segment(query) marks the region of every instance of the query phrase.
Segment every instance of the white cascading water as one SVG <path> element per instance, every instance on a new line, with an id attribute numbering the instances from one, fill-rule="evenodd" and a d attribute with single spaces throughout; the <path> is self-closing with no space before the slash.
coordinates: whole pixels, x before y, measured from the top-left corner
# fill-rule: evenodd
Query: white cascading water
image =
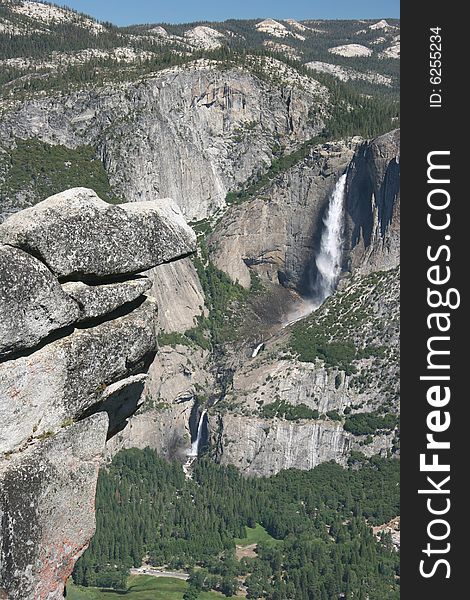
<path id="1" fill-rule="evenodd" d="M 253 351 L 252 350 L 251 358 L 255 358 L 263 347 L 264 346 L 264 342 L 260 342 L 262 343 L 259 343 Z"/>
<path id="2" fill-rule="evenodd" d="M 316 265 L 318 274 L 315 286 L 315 302 L 318 307 L 326 298 L 332 294 L 336 287 L 341 270 L 341 265 L 343 238 L 343 222 L 344 200 L 346 181 L 346 174 L 343 174 L 339 179 L 336 184 L 330 199 L 328 209 L 323 221 L 324 225 L 321 238 L 320 247 L 320 251 L 316 258 Z"/>
<path id="3" fill-rule="evenodd" d="M 195 440 L 194 440 L 188 453 L 188 457 L 193 458 L 198 458 L 199 446 L 201 441 L 204 418 L 208 410 L 203 410 L 200 416 L 198 425 L 197 436 Z"/>

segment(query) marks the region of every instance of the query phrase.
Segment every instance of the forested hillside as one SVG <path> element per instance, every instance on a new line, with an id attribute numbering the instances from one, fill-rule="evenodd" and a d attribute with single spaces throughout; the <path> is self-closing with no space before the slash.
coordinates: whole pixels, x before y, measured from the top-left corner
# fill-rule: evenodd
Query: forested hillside
<path id="1" fill-rule="evenodd" d="M 300 23 L 291 20 L 273 21 L 274 27 L 252 20 L 228 20 L 222 23 L 198 22 L 179 25 L 160 23 L 119 28 L 110 23 L 98 23 L 86 15 L 44 3 L 47 9 L 43 16 L 35 7 L 38 3 L 25 4 L 20 0 L 7 0 L 0 8 L 0 60 L 1 68 L 0 83 L 8 84 L 2 91 L 4 97 L 50 89 L 63 89 L 63 85 L 86 84 L 95 81 L 122 81 L 203 57 L 218 60 L 238 60 L 248 54 L 273 56 L 316 71 L 324 68 L 320 63 L 336 66 L 351 74 L 357 72 L 368 75 L 362 78 L 352 77 L 348 84 L 362 93 L 385 96 L 397 101 L 399 86 L 399 64 L 398 57 L 386 53 L 390 45 L 399 47 L 399 22 L 392 18 L 375 28 L 375 21 L 307 21 Z M 357 44 L 369 50 L 366 56 L 344 56 L 331 50 Z"/>
<path id="2" fill-rule="evenodd" d="M 181 465 L 167 463 L 149 448 L 142 451 L 134 449 L 118 453 L 109 468 L 101 472 L 97 492 L 97 531 L 90 546 L 75 568 L 74 581 L 82 585 L 124 587 L 129 567 L 141 565 L 145 556 L 149 564 L 172 569 L 188 569 L 192 574 L 189 580 L 195 590 L 219 590 L 229 596 L 244 588 L 248 598 L 291 599 L 317 598 L 327 600 L 337 597 L 377 600 L 398 598 L 398 556 L 388 533 L 376 540 L 370 526 L 386 523 L 399 513 L 399 462 L 393 459 L 373 458 L 369 460 L 359 454 L 351 458 L 347 469 L 328 462 L 308 472 L 289 470 L 270 478 L 243 478 L 234 467 L 223 468 L 207 460 L 200 460 L 193 471 L 193 479 L 186 479 Z M 235 553 L 236 538 L 245 538 L 247 527 L 254 527 L 258 522 L 269 534 L 264 542 L 258 543 L 255 557 L 238 560 Z"/>

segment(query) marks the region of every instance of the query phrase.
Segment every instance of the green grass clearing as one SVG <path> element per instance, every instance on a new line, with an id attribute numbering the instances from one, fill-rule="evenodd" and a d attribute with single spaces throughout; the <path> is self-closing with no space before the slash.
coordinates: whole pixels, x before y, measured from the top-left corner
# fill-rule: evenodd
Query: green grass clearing
<path id="1" fill-rule="evenodd" d="M 246 537 L 244 538 L 235 538 L 235 544 L 239 546 L 246 546 L 263 542 L 269 542 L 278 543 L 281 541 L 275 539 L 268 533 L 264 527 L 257 523 L 253 529 L 245 525 Z"/>
<path id="2" fill-rule="evenodd" d="M 161 578 L 145 575 L 131 575 L 128 580 L 128 588 L 126 592 L 122 591 L 118 591 L 104 590 L 99 588 L 76 586 L 71 580 L 67 586 L 67 600 L 116 600 L 120 599 L 129 600 L 182 600 L 184 592 L 188 589 L 188 585 L 185 581 L 174 578 Z M 219 593 L 215 592 L 201 592 L 198 600 L 219 600 L 226 597 Z"/>

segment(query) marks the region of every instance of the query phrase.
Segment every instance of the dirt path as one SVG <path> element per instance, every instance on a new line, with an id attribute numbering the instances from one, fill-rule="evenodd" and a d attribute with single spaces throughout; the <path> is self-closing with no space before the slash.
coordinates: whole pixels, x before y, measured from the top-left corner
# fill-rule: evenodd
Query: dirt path
<path id="1" fill-rule="evenodd" d="M 236 556 L 239 561 L 242 557 L 255 558 L 257 555 L 255 551 L 257 547 L 257 543 L 256 543 L 244 546 L 238 545 L 236 547 Z"/>
<path id="2" fill-rule="evenodd" d="M 133 568 L 130 569 L 130 575 L 147 575 L 157 577 L 163 577 L 174 578 L 182 580 L 186 580 L 190 577 L 187 573 L 167 571 L 162 570 L 149 566 L 145 566 L 147 567 Z"/>

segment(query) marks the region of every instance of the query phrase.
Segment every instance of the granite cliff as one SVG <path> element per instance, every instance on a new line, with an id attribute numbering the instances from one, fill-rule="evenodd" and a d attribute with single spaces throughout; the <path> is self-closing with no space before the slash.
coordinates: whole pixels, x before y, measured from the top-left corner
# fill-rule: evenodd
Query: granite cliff
<path id="1" fill-rule="evenodd" d="M 33 138 L 49 144 L 75 149 L 85 146 L 97 147 L 114 193 L 127 201 L 137 201 L 166 196 L 174 198 L 188 221 L 197 221 L 210 215 L 224 204 L 227 193 L 267 167 L 273 158 L 273 147 L 280 144 L 288 148 L 317 134 L 323 128 L 328 112 L 328 90 L 313 78 L 303 75 L 274 59 L 259 58 L 242 68 L 203 59 L 144 77 L 141 81 L 108 84 L 96 89 L 73 91 L 64 99 L 61 93 L 29 99 L 19 103 L 4 102 L 0 133 L 4 152 L 14 149 L 18 140 Z M 33 191 L 24 190 L 9 199 L 4 211 L 26 206 L 36 200 Z M 281 78 L 282 86 L 273 80 L 275 76 Z M 309 109 L 316 105 L 315 118 Z"/>
<path id="2" fill-rule="evenodd" d="M 105 455 L 107 439 L 123 428 L 140 403 L 148 368 L 157 352 L 156 326 L 158 306 L 146 293 L 153 283 L 140 272 L 189 254 L 195 249 L 195 235 L 186 224 L 178 207 L 167 199 L 115 206 L 103 202 L 91 189 L 78 188 L 65 191 L 11 217 L 0 226 L 0 411 L 2 426 L 0 434 L 0 593 L 13 600 L 49 600 L 62 597 L 66 580 L 94 532 L 94 497 L 98 471 Z"/>
<path id="3" fill-rule="evenodd" d="M 399 147 L 400 141 L 400 131 L 397 129 L 374 140 L 362 144 L 356 153 L 348 171 L 346 199 L 346 234 L 345 255 L 348 268 L 365 273 L 393 268 L 399 263 L 400 185 Z"/>
<path id="4" fill-rule="evenodd" d="M 343 430 L 347 418 L 354 414 L 389 412 L 398 414 L 399 211 L 398 179 L 399 131 L 395 131 L 370 141 L 325 145 L 314 148 L 306 159 L 270 183 L 254 198 L 228 208 L 206 239 L 212 261 L 235 282 L 249 288 L 254 271 L 263 284 L 263 291 L 254 295 L 232 315 L 235 334 L 221 352 L 211 353 L 195 346 L 184 335 L 167 344 L 151 369 L 145 392 L 153 400 L 141 408 L 131 425 L 112 440 L 111 454 L 122 447 L 151 445 L 168 457 L 184 457 L 194 436 L 194 423 L 204 406 L 209 406 L 206 436 L 215 460 L 233 464 L 250 474 L 268 475 L 289 467 L 308 469 L 327 459 L 344 463 L 352 449 L 368 454 L 398 452 L 396 428 L 359 435 Z M 332 366 L 320 358 L 304 362 L 290 346 L 295 325 L 285 325 L 309 311 L 308 294 L 315 277 L 315 259 L 325 211 L 335 180 L 346 171 L 348 184 L 345 194 L 343 271 L 338 293 L 313 315 L 300 321 L 297 327 L 318 326 L 332 344 L 350 339 L 358 349 L 370 349 L 369 356 L 354 361 L 356 373 L 347 373 L 340 365 Z M 291 406 L 305 405 L 318 413 L 318 418 L 289 420 L 279 414 L 265 418 L 263 406 L 278 402 Z M 376 225 L 373 240 L 364 245 L 365 215 L 376 214 Z M 179 322 L 181 327 L 165 329 L 182 333 L 195 325 L 193 317 Z M 254 359 L 252 352 L 261 341 L 265 345 Z M 378 208 L 375 200 L 388 207 L 385 211 Z M 182 301 L 175 278 L 178 302 Z M 365 180 L 368 193 L 362 193 Z"/>

